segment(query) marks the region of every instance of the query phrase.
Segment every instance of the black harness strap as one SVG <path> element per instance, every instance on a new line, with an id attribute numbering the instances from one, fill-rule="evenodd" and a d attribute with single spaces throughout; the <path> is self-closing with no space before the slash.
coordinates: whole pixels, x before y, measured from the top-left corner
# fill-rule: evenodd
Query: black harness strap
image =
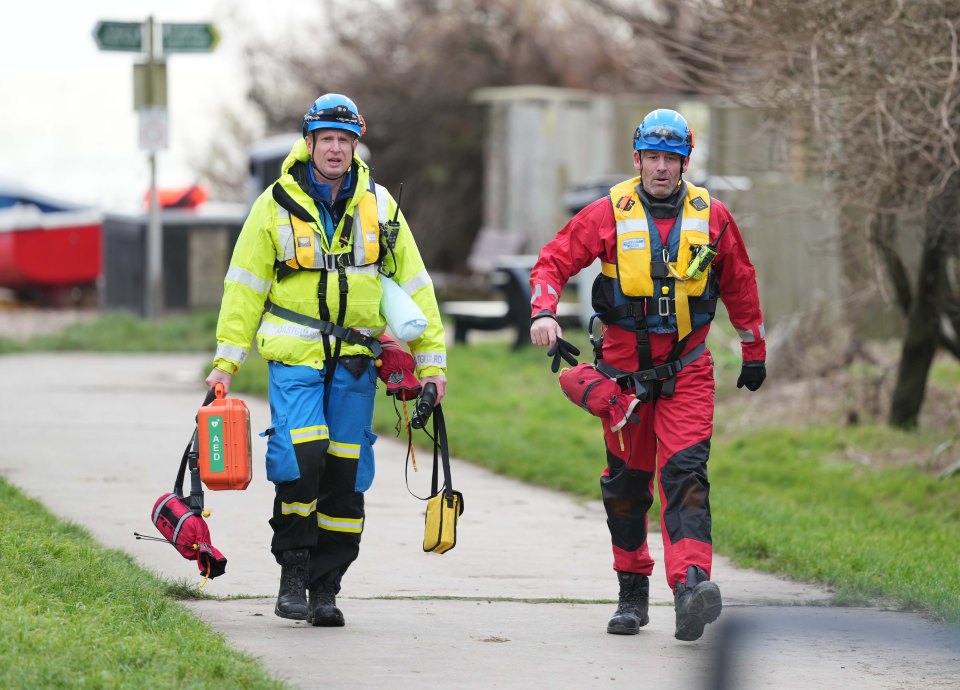
<path id="1" fill-rule="evenodd" d="M 322 322 L 330 323 L 330 314 L 326 299 L 328 271 L 321 271 L 318 286 L 318 309 Z M 323 342 L 323 346 L 325 361 L 328 365 L 328 369 L 325 375 L 325 381 L 329 381 L 332 375 L 331 371 L 335 363 L 331 363 L 331 351 L 328 339 L 324 337 Z"/>
<path id="2" fill-rule="evenodd" d="M 635 318 L 635 313 L 640 302 L 628 302 L 615 307 L 597 316 L 604 324 L 612 325 L 624 318 Z M 715 314 L 717 302 L 716 298 L 711 299 L 691 301 L 689 307 L 691 313 L 704 313 Z M 657 298 L 658 314 L 662 316 L 676 315 L 676 300 L 672 298 Z M 651 300 L 654 298 L 644 298 L 644 301 Z"/>
<path id="3" fill-rule="evenodd" d="M 706 349 L 706 344 L 702 343 L 695 347 L 688 353 L 677 359 L 676 354 L 683 346 L 682 342 L 675 346 L 669 360 L 663 364 L 633 372 L 622 370 L 599 361 L 595 365 L 598 371 L 611 378 L 615 378 L 623 389 L 633 388 L 638 391 L 638 398 L 640 391 L 648 391 L 652 393 L 651 385 L 662 384 L 663 388 L 659 390 L 650 399 L 655 399 L 659 394 L 672 395 L 675 384 L 676 376 L 683 368 L 699 358 Z"/>
<path id="4" fill-rule="evenodd" d="M 336 342 L 332 350 L 328 338 L 324 337 L 323 342 L 325 365 L 324 384 L 332 382 L 343 342 L 362 345 L 368 348 L 378 357 L 383 352 L 378 340 L 364 335 L 354 329 L 344 328 L 348 291 L 347 267 L 357 265 L 353 252 L 336 254 L 323 254 L 324 266 L 304 270 L 317 270 L 321 273 L 318 285 L 318 308 L 320 320 L 272 305 L 267 310 L 291 322 L 316 328 L 324 335 L 334 337 Z M 278 181 L 272 188 L 272 194 L 275 201 L 292 215 L 305 222 L 316 223 L 316 219 L 290 196 Z M 332 322 L 327 300 L 328 274 L 336 270 L 338 277 L 339 305 L 336 320 Z M 354 221 L 353 214 L 347 214 L 343 219 L 339 243 L 342 247 L 349 245 Z M 281 280 L 297 269 L 292 269 L 282 262 L 277 262 L 277 281 Z M 330 388 L 328 384 L 325 388 L 325 397 L 329 395 Z"/>
<path id="5" fill-rule="evenodd" d="M 316 329 L 324 335 L 329 336 L 352 345 L 361 345 L 371 350 L 376 358 L 382 354 L 382 345 L 377 338 L 365 335 L 358 330 L 337 325 L 327 320 L 316 319 L 278 306 L 271 303 L 266 311 L 286 320 Z"/>
<path id="6" fill-rule="evenodd" d="M 305 222 L 312 223 L 318 222 L 310 213 L 294 200 L 278 181 L 272 186 L 272 196 L 277 203 L 291 214 Z"/>
<path id="7" fill-rule="evenodd" d="M 341 265 L 338 270 L 339 299 L 338 314 L 335 326 L 342 329 L 345 317 L 348 287 L 345 268 Z M 329 365 L 325 378 L 325 383 L 330 384 L 332 381 L 337 362 L 340 355 L 343 339 L 337 337 L 332 358 L 328 359 Z M 325 386 L 325 397 L 329 397 L 330 385 Z M 325 270 L 323 274 L 324 280 L 328 274 Z M 329 347 L 325 340 L 325 345 Z"/>

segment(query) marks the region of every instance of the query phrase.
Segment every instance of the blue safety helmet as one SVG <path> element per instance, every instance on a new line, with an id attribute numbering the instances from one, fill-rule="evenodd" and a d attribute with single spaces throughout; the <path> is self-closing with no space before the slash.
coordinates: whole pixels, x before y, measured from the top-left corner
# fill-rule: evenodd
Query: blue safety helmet
<path id="1" fill-rule="evenodd" d="M 359 139 L 365 131 L 365 123 L 354 102 L 342 94 L 328 93 L 318 98 L 304 116 L 302 127 L 302 134 L 305 138 L 307 133 L 319 129 L 341 129 L 351 132 Z"/>
<path id="2" fill-rule="evenodd" d="M 688 158 L 694 146 L 694 136 L 686 121 L 678 112 L 668 109 L 657 109 L 647 114 L 635 132 L 633 138 L 634 149 L 638 151 L 647 150 L 653 150 L 671 152 Z"/>

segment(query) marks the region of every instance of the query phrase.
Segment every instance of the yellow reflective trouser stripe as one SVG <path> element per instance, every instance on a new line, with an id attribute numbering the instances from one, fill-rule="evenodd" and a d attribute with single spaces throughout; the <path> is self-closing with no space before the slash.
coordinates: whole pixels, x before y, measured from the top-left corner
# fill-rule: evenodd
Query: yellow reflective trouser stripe
<path id="1" fill-rule="evenodd" d="M 293 444 L 298 444 L 313 441 L 327 439 L 329 434 L 327 425 L 317 425 L 290 430 L 291 440 Z"/>
<path id="2" fill-rule="evenodd" d="M 353 444 L 340 442 L 331 440 L 327 453 L 339 457 L 351 459 L 359 459 L 360 455 L 360 444 Z"/>
<path id="3" fill-rule="evenodd" d="M 321 513 L 317 513 L 318 524 L 320 528 L 332 531 L 354 533 L 361 533 L 363 528 L 363 518 L 355 518 L 333 517 Z"/>
<path id="4" fill-rule="evenodd" d="M 288 515 L 295 514 L 304 517 L 309 517 L 316 509 L 316 500 L 315 500 L 308 504 L 295 502 L 291 503 L 281 502 L 281 513 L 284 515 Z"/>

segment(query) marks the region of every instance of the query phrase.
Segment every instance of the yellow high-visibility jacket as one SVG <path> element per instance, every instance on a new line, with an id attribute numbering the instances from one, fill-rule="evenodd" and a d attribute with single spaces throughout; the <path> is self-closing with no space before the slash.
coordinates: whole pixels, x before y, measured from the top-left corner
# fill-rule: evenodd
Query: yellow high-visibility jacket
<path id="1" fill-rule="evenodd" d="M 446 370 L 446 353 L 444 333 L 434 289 L 408 225 L 401 213 L 397 214 L 400 227 L 394 252 L 379 257 L 379 219 L 395 217 L 396 202 L 384 188 L 374 184 L 367 165 L 354 156 L 355 192 L 329 242 L 314 200 L 300 188 L 289 171 L 297 161 L 310 161 L 304 140 L 298 140 L 285 160 L 277 186 L 312 218 L 313 240 L 303 234 L 304 224 L 276 201 L 273 184 L 256 199 L 239 235 L 224 282 L 224 292 L 217 328 L 217 349 L 213 366 L 230 373 L 236 373 L 245 360 L 254 337 L 262 358 L 290 365 L 305 365 L 320 369 L 324 366 L 324 338 L 329 338 L 329 351 L 334 352 L 335 342 L 315 328 L 289 321 L 264 310 L 266 302 L 314 319 L 321 319 L 318 290 L 322 273 L 326 273 L 326 301 L 330 321 L 336 322 L 341 298 L 337 265 L 344 262 L 348 289 L 343 326 L 373 337 L 382 334 L 387 324 L 380 312 L 381 288 L 377 269 L 381 261 L 389 272 L 394 270 L 393 279 L 414 299 L 429 323 L 420 337 L 408 343 L 416 361 L 418 378 L 440 374 Z M 372 354 L 364 345 L 342 342 L 340 355 Z M 334 270 L 315 269 L 326 264 Z"/>

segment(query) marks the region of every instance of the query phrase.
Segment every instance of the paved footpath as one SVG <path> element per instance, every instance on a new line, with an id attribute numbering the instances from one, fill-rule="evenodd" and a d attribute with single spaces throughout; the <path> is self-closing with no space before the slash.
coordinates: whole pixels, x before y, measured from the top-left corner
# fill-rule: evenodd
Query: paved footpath
<path id="1" fill-rule="evenodd" d="M 724 594 L 724 614 L 695 644 L 675 641 L 672 601 L 660 566 L 651 579 L 651 623 L 635 636 L 614 636 L 604 633 L 617 593 L 602 505 L 515 482 L 454 458 L 453 476 L 466 501 L 456 548 L 444 555 L 422 553 L 423 505 L 408 494 L 403 481 L 404 444 L 384 436 L 377 441 L 378 476 L 367 498 L 367 522 L 360 556 L 347 575 L 338 602 L 348 622 L 344 629 L 315 628 L 273 616 L 279 569 L 269 552 L 272 488 L 262 472 L 263 440 L 254 434 L 255 480 L 245 492 L 205 492 L 213 543 L 229 558 L 226 574 L 207 583 L 204 592 L 221 598 L 186 605 L 235 646 L 261 659 L 267 670 L 298 688 L 540 688 L 635 687 L 652 682 L 663 688 L 960 688 L 960 642 L 956 632 L 915 615 L 881 610 L 829 607 L 830 591 L 735 567 L 718 556 L 712 575 Z M 208 361 L 203 355 L 30 354 L 0 357 L 0 474 L 60 516 L 86 527 L 102 544 L 131 553 L 142 565 L 168 578 L 200 582 L 196 567 L 165 544 L 134 540 L 133 532 L 156 533 L 149 516 L 156 497 L 169 490 L 204 392 L 201 380 Z M 246 397 L 255 433 L 269 425 L 269 410 L 264 400 Z M 424 495 L 429 473 L 411 474 L 413 488 Z M 662 551 L 657 533 L 650 544 L 659 564 Z M 448 419 L 449 426 L 470 421 Z"/>

